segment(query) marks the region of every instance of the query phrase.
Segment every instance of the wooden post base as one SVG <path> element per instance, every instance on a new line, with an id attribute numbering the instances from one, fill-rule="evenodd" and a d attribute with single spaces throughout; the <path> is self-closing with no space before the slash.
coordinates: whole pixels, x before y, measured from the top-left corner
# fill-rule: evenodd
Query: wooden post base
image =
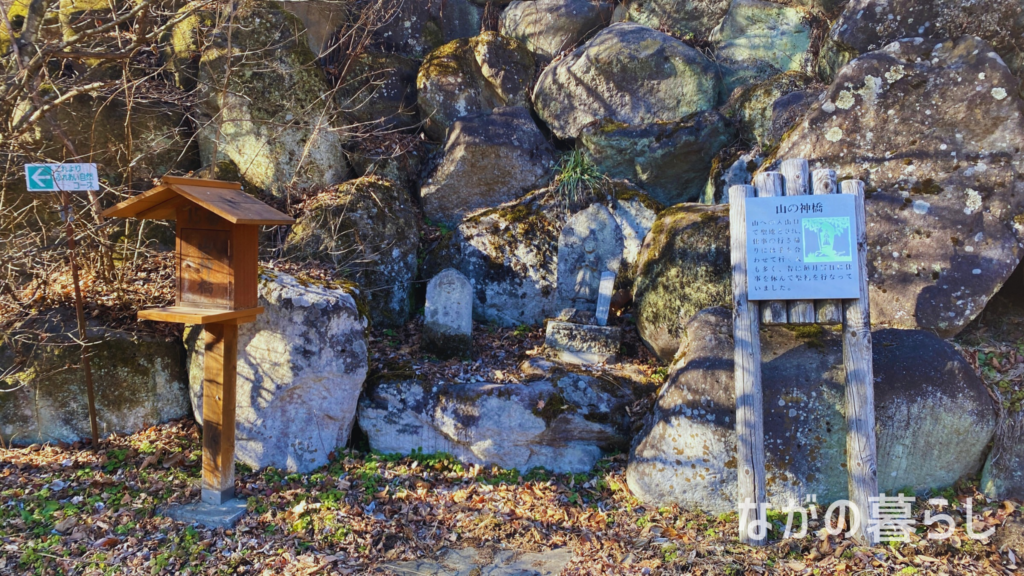
<path id="1" fill-rule="evenodd" d="M 203 455 L 202 502 L 219 506 L 234 498 L 234 462 L 237 350 L 238 324 L 217 323 L 204 325 L 205 355 L 203 389 Z"/>

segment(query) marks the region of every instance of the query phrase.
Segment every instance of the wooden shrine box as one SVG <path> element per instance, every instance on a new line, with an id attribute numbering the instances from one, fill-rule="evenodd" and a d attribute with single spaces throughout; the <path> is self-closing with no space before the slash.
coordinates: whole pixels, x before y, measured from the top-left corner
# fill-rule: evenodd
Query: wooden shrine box
<path id="1" fill-rule="evenodd" d="M 139 311 L 139 319 L 195 324 L 205 324 L 234 320 L 240 323 L 252 319 L 262 311 L 258 306 L 257 281 L 259 225 L 293 224 L 294 220 L 243 192 L 238 183 L 178 177 L 163 177 L 159 186 L 106 210 L 103 215 L 107 217 L 176 220 L 176 299 L 175 306 Z"/>

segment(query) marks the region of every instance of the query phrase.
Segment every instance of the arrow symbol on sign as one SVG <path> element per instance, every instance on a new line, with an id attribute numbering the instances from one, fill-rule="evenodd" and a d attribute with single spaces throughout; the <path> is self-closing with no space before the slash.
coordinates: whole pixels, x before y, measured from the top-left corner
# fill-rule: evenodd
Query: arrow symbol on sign
<path id="1" fill-rule="evenodd" d="M 47 174 L 47 167 L 41 167 L 36 169 L 30 178 L 38 188 L 47 187 L 52 179 L 52 174 Z"/>

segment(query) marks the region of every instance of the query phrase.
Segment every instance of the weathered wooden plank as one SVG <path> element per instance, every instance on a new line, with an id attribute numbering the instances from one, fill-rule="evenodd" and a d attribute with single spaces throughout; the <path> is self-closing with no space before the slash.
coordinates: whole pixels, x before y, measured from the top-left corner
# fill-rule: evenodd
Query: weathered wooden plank
<path id="1" fill-rule="evenodd" d="M 221 505 L 234 497 L 234 467 L 237 348 L 238 325 L 233 324 L 206 324 L 204 328 L 205 353 L 204 358 L 203 402 L 203 457 L 202 502 L 214 505 Z"/>
<path id="2" fill-rule="evenodd" d="M 764 172 L 757 175 L 754 180 L 757 197 L 772 197 L 783 196 L 785 191 L 783 175 L 778 172 Z M 765 325 L 778 324 L 784 324 L 788 322 L 787 305 L 786 301 L 766 301 L 760 303 L 760 314 L 761 320 Z"/>
<path id="3" fill-rule="evenodd" d="M 842 193 L 855 196 L 857 264 L 861 270 L 860 299 L 843 301 L 843 351 L 846 381 L 847 457 L 850 499 L 861 512 L 861 522 L 856 538 L 872 544 L 877 543 L 877 532 L 873 535 L 866 529 L 869 512 L 869 498 L 878 496 L 876 464 L 875 409 L 874 402 L 872 344 L 870 324 L 868 281 L 866 270 L 867 248 L 864 203 L 864 185 L 862 181 L 849 180 L 842 183 Z"/>
<path id="4" fill-rule="evenodd" d="M 260 306 L 248 309 L 235 310 L 191 307 L 185 306 L 172 306 L 170 307 L 146 309 L 138 311 L 138 320 L 146 320 L 198 325 L 241 319 L 253 318 L 263 313 L 264 308 Z"/>
<path id="5" fill-rule="evenodd" d="M 791 159 L 783 161 L 780 169 L 785 181 L 785 196 L 797 196 L 809 194 L 809 166 L 807 161 L 803 159 Z M 811 324 L 816 321 L 814 300 L 796 300 L 788 302 L 788 322 L 795 324 Z"/>
<path id="6" fill-rule="evenodd" d="M 820 324 L 840 324 L 842 320 L 842 306 L 840 300 L 816 300 L 815 305 L 816 322 Z M 837 176 L 835 171 L 830 169 L 819 169 L 812 172 L 813 195 L 821 195 L 834 194 L 838 192 Z"/>
<path id="7" fill-rule="evenodd" d="M 734 359 L 734 372 L 736 396 L 736 415 L 738 478 L 738 503 L 750 502 L 755 505 L 753 510 L 740 515 L 740 540 L 753 546 L 766 544 L 766 538 L 751 538 L 748 532 L 749 524 L 764 522 L 758 504 L 765 502 L 765 472 L 763 410 L 761 383 L 761 355 L 759 339 L 759 307 L 749 304 L 747 296 L 746 219 L 746 199 L 754 196 L 756 188 L 749 186 L 733 186 L 729 189 L 733 304 L 733 326 L 735 346 Z"/>

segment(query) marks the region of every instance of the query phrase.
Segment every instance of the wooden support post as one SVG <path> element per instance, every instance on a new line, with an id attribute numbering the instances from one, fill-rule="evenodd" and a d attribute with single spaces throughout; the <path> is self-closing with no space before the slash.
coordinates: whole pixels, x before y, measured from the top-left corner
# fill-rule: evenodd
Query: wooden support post
<path id="1" fill-rule="evenodd" d="M 755 507 L 744 515 L 741 511 L 739 529 L 741 541 L 752 545 L 764 545 L 767 540 L 767 533 L 761 538 L 751 538 L 748 526 L 766 521 L 758 504 L 766 503 L 763 410 L 763 403 L 761 385 L 761 354 L 759 338 L 760 311 L 756 303 L 752 305 L 748 302 L 747 286 L 746 227 L 746 199 L 755 196 L 755 188 L 750 186 L 733 186 L 729 189 L 734 337 L 735 342 L 734 371 L 736 398 L 737 465 L 738 481 L 737 499 L 739 504 L 752 503 Z"/>
<path id="2" fill-rule="evenodd" d="M 840 300 L 816 300 L 815 305 L 816 323 L 823 324 L 840 324 L 842 320 L 842 306 Z M 837 178 L 836 171 L 829 169 L 818 169 L 813 172 L 813 195 L 820 195 L 834 194 L 838 192 Z"/>
<path id="3" fill-rule="evenodd" d="M 784 180 L 782 174 L 778 172 L 764 172 L 756 176 L 754 181 L 756 189 L 755 196 L 760 197 L 775 197 L 784 195 Z M 761 319 L 765 325 L 775 324 L 784 324 L 788 322 L 787 301 L 767 301 L 760 303 Z"/>
<path id="4" fill-rule="evenodd" d="M 803 159 L 790 159 L 782 162 L 781 171 L 784 178 L 786 196 L 797 196 L 809 194 L 809 166 L 807 161 Z M 815 308 L 813 300 L 795 300 L 788 302 L 788 322 L 795 324 L 811 324 L 815 322 Z"/>
<path id="5" fill-rule="evenodd" d="M 860 512 L 859 529 L 855 536 L 862 541 L 873 545 L 877 543 L 877 533 L 871 534 L 867 529 L 869 513 L 869 498 L 879 496 L 876 473 L 876 449 L 873 376 L 872 341 L 871 337 L 867 270 L 866 266 L 867 248 L 863 182 L 852 180 L 842 181 L 842 193 L 855 196 L 856 229 L 855 234 L 857 253 L 856 265 L 860 268 L 860 298 L 843 301 L 843 353 L 846 379 L 847 458 L 850 499 Z"/>
<path id="6" fill-rule="evenodd" d="M 235 408 L 236 402 L 236 383 L 238 326 L 232 323 L 215 323 L 204 325 L 205 350 L 203 390 L 203 457 L 202 502 L 220 506 L 234 497 Z"/>

